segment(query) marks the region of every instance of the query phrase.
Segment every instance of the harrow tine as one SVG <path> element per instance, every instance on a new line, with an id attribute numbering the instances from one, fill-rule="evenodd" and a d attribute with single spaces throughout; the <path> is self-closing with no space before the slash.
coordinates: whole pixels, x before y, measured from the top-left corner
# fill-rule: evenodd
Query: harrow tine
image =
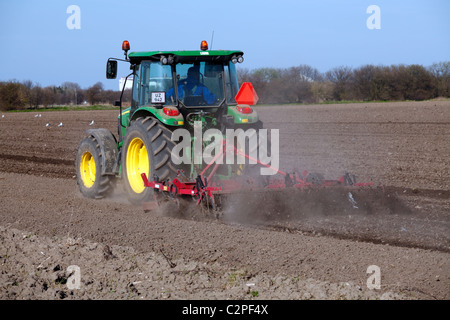
<path id="1" fill-rule="evenodd" d="M 292 187 L 294 184 L 291 178 L 289 173 L 287 173 L 285 177 L 285 186 L 288 187 Z"/>
<path id="2" fill-rule="evenodd" d="M 353 178 L 347 171 L 344 175 L 344 184 L 347 185 L 353 186 L 356 182 L 356 178 L 353 174 Z"/>

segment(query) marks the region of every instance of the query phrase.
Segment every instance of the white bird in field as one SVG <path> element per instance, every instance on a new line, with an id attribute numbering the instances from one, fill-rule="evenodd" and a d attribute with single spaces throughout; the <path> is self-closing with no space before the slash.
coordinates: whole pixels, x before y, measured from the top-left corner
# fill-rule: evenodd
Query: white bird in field
<path id="1" fill-rule="evenodd" d="M 62 122 L 57 126 L 60 127 L 63 125 Z"/>
<path id="2" fill-rule="evenodd" d="M 94 124 L 94 120 L 92 120 L 89 125 L 90 125 L 90 126 Z"/>
<path id="3" fill-rule="evenodd" d="M 46 127 L 49 127 L 50 124 L 48 123 L 47 122 Z"/>

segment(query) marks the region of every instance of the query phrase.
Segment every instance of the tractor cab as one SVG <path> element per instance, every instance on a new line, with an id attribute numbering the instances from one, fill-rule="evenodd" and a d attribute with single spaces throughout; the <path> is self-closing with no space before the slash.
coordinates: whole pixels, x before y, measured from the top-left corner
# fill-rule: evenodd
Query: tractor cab
<path id="1" fill-rule="evenodd" d="M 170 64 L 163 64 L 159 61 L 141 61 L 138 67 L 133 85 L 133 107 L 162 105 L 169 106 L 175 106 L 179 109 L 196 109 L 201 108 L 214 109 L 231 104 L 236 104 L 235 97 L 239 89 L 235 67 L 233 63 L 222 61 L 186 61 Z"/>
<path id="2" fill-rule="evenodd" d="M 154 114 L 162 123 L 172 126 L 186 125 L 198 120 L 201 114 L 201 121 L 208 117 L 219 127 L 229 127 L 235 124 L 250 124 L 258 122 L 257 114 L 250 107 L 247 112 L 233 116 L 242 109 L 237 108 L 236 96 L 240 92 L 235 64 L 244 62 L 243 52 L 236 50 L 209 50 L 206 41 L 202 41 L 200 50 L 182 51 L 155 51 L 133 52 L 128 54 L 129 44 L 124 42 L 125 60 L 131 64 L 133 79 L 132 100 L 128 118 L 130 121 L 138 116 L 144 109 Z M 110 73 L 111 70 L 117 72 L 114 59 L 109 58 L 107 68 L 107 78 L 115 78 L 116 74 Z M 122 124 L 127 126 L 127 122 Z"/>
<path id="3" fill-rule="evenodd" d="M 204 46 L 200 51 L 133 52 L 129 54 L 130 63 L 135 65 L 135 76 L 133 86 L 133 107 L 166 105 L 167 106 L 175 106 L 179 109 L 194 109 L 203 108 L 214 109 L 231 104 L 236 104 L 235 97 L 239 90 L 235 64 L 243 61 L 242 52 L 238 51 L 207 51 Z"/>

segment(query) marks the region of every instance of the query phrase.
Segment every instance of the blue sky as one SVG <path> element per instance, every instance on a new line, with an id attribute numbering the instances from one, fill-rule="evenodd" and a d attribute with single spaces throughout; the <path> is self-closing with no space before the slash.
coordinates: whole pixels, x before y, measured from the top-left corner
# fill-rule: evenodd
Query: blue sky
<path id="1" fill-rule="evenodd" d="M 273 0 L 269 1 L 231 0 L 224 1 L 206 0 L 137 1 L 93 0 L 84 1 L 46 0 L 0 0 L 0 81 L 17 80 L 31 80 L 43 86 L 59 85 L 66 81 L 77 82 L 84 89 L 101 80 L 106 89 L 118 90 L 118 80 L 106 80 L 105 75 L 105 64 L 109 57 L 123 57 L 120 44 L 126 39 L 131 43 L 131 51 L 150 50 L 198 50 L 201 40 L 210 41 L 214 30 L 213 49 L 244 50 L 245 62 L 240 66 L 250 69 L 264 67 L 286 68 L 306 63 L 322 72 L 341 65 L 356 67 L 366 64 L 386 65 L 397 64 L 420 64 L 428 66 L 435 62 L 450 60 L 450 0 L 444 0 L 314 0 Z M 370 30 L 365 23 L 372 14 L 365 12 L 370 5 L 376 5 L 380 8 L 381 28 Z M 71 15 L 66 10 L 71 4 L 80 7 L 80 29 L 69 29 L 65 23 Z M 119 75 L 125 75 L 129 70 L 125 64 L 119 64 Z"/>

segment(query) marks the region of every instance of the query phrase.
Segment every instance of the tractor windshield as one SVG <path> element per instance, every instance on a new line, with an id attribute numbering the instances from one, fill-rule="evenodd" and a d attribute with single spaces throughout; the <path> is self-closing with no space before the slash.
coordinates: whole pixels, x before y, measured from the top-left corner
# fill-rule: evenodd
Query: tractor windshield
<path id="1" fill-rule="evenodd" d="M 238 91 L 238 86 L 236 70 L 234 64 L 230 62 L 216 62 L 206 61 L 187 63 L 179 63 L 174 66 L 161 64 L 159 61 L 143 61 L 141 64 L 140 77 L 136 76 L 135 93 L 139 92 L 139 105 L 147 105 L 154 104 L 154 95 L 165 91 L 165 101 L 164 105 L 177 105 L 179 101 L 187 107 L 217 107 L 225 100 L 227 104 L 235 104 L 235 97 Z M 176 81 L 174 81 L 172 68 L 175 68 L 176 76 Z"/>
<path id="2" fill-rule="evenodd" d="M 178 95 L 178 99 L 187 107 L 210 106 L 218 106 L 226 99 L 227 103 L 235 103 L 234 98 L 237 92 L 237 78 L 234 65 L 230 63 L 230 65 L 221 63 L 204 61 L 192 63 L 178 63 L 176 67 Z M 174 94 L 173 89 L 166 94 L 170 99 Z"/>

